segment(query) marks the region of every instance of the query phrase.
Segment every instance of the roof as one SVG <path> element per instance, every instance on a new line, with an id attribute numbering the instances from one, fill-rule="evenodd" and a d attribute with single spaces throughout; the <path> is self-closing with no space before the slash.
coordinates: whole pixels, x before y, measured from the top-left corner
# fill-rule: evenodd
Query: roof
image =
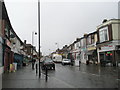
<path id="1" fill-rule="evenodd" d="M 87 34 L 87 36 L 97 33 L 97 31 L 94 31 L 94 32 Z"/>
<path id="2" fill-rule="evenodd" d="M 14 30 L 11 24 L 7 11 L 6 7 L 4 2 L 2 2 L 2 19 L 6 20 L 8 24 L 11 29 L 10 29 L 12 33 L 13 31 L 13 33 L 17 38 L 20 42 L 22 44 L 24 44 L 18 36 Z"/>
<path id="3" fill-rule="evenodd" d="M 97 26 L 97 30 L 98 29 L 107 25 L 114 24 L 118 23 L 117 24 L 119 23 L 120 25 L 120 19 L 111 19 L 109 20 L 108 20 L 105 22 Z"/>

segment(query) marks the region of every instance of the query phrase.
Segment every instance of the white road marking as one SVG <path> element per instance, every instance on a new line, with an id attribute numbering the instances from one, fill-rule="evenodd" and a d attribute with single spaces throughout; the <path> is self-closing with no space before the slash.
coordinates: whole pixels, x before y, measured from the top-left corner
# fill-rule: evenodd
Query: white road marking
<path id="1" fill-rule="evenodd" d="M 91 73 L 83 72 L 81 70 L 81 74 L 82 73 L 88 74 L 96 76 L 100 76 L 101 75 Z"/>

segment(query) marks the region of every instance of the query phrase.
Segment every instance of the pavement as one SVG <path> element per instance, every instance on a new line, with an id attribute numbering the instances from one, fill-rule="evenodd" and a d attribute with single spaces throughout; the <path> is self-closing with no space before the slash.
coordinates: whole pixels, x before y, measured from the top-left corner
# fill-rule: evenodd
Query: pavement
<path id="1" fill-rule="evenodd" d="M 2 76 L 2 88 L 119 88 L 120 84 L 119 75 L 119 69 L 117 68 L 106 67 L 102 67 L 94 65 L 92 65 L 86 66 L 85 64 L 81 64 L 81 66 L 80 67 L 70 66 L 63 66 L 60 64 L 56 64 L 56 70 L 54 71 L 49 71 L 48 77 L 48 81 L 46 82 L 45 78 L 44 71 L 42 71 L 41 76 L 39 79 L 38 74 L 36 74 L 36 70 L 32 70 L 32 66 L 30 65 L 27 66 L 20 69 L 15 72 L 11 73 L 4 73 Z"/>
<path id="2" fill-rule="evenodd" d="M 36 76 L 36 71 L 31 69 L 31 65 L 25 67 L 21 69 L 20 69 L 17 71 L 13 73 L 7 73 L 3 74 L 2 81 L 3 81 L 2 84 L 2 88 L 62 88 L 60 87 L 65 88 L 73 88 L 67 84 L 66 84 L 63 82 L 62 82 L 59 80 L 52 77 L 48 77 L 48 81 L 46 82 L 45 76 L 42 72 L 41 75 L 40 79 L 38 75 L 38 73 Z"/>

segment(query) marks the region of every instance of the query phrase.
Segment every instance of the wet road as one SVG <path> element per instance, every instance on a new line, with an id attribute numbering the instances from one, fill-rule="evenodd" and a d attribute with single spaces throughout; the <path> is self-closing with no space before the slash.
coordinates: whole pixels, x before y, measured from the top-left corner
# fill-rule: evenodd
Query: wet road
<path id="1" fill-rule="evenodd" d="M 52 77 L 58 80 L 59 80 L 65 84 L 66 84 L 74 88 L 118 88 L 119 81 L 118 76 L 118 72 L 117 68 L 111 67 L 100 67 L 95 65 L 91 65 L 87 66 L 85 64 L 81 64 L 81 67 L 80 68 L 78 67 L 67 65 L 64 66 L 60 64 L 56 64 L 56 68 L 55 72 L 54 70 L 49 70 L 48 74 L 50 74 L 47 76 Z"/>
<path id="2" fill-rule="evenodd" d="M 92 65 L 86 66 L 85 64 L 81 64 L 80 69 L 79 67 L 67 65 L 63 66 L 60 64 L 56 64 L 56 70 L 49 70 L 48 73 L 48 79 L 47 83 L 45 80 L 45 76 L 43 73 L 40 79 L 38 79 L 38 75 L 35 74 L 35 71 L 37 70 L 32 70 L 31 66 L 30 65 L 25 67 L 21 69 L 20 69 L 14 73 L 5 74 L 4 73 L 2 78 L 3 84 L 2 83 L 3 88 L 118 88 L 120 85 L 120 80 L 118 79 L 119 71 L 118 73 L 118 68 L 110 67 L 101 67 L 96 65 Z M 44 71 L 41 72 L 44 73 Z"/>

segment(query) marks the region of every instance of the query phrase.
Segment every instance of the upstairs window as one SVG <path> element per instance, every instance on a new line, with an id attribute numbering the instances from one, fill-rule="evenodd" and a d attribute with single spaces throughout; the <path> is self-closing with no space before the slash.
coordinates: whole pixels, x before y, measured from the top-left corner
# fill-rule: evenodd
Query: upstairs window
<path id="1" fill-rule="evenodd" d="M 104 27 L 106 28 L 102 28 L 99 30 L 99 34 L 100 42 L 108 41 L 109 39 L 108 31 L 108 27 Z"/>
<path id="2" fill-rule="evenodd" d="M 91 43 L 92 45 L 95 41 L 94 34 L 92 34 L 91 37 Z"/>

